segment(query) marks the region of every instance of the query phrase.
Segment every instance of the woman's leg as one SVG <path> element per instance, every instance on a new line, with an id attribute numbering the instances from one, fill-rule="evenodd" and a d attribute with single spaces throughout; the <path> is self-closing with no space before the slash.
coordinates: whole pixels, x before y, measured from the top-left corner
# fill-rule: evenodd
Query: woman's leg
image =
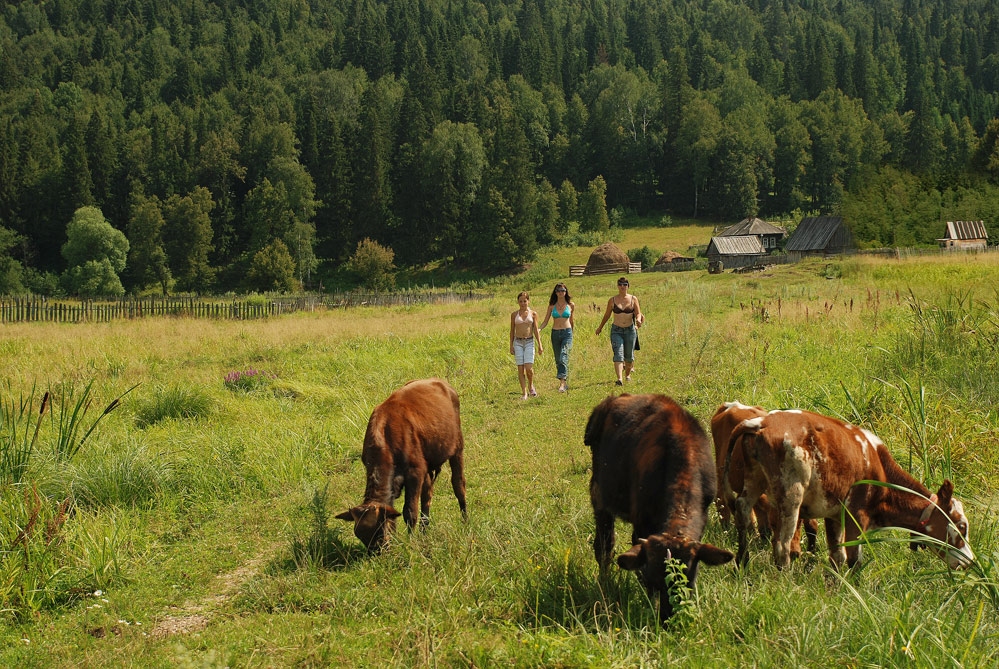
<path id="1" fill-rule="evenodd" d="M 623 335 L 616 326 L 612 326 L 610 338 L 611 342 L 616 379 L 616 385 L 622 385 L 622 374 L 624 363 L 625 343 Z"/>
<path id="2" fill-rule="evenodd" d="M 559 356 L 560 367 L 560 377 L 563 389 L 568 389 L 568 363 L 569 357 L 573 344 L 573 335 L 571 329 L 562 330 L 562 343 Z"/>
<path id="3" fill-rule="evenodd" d="M 523 364 L 518 365 L 518 375 L 521 388 L 522 395 L 522 399 L 527 399 L 528 397 L 526 381 L 526 369 L 527 365 Z"/>
<path id="4" fill-rule="evenodd" d="M 537 393 L 534 384 L 533 363 L 525 363 L 524 368 L 525 372 L 530 394 L 536 397 Z"/>
<path id="5" fill-rule="evenodd" d="M 635 329 L 631 327 L 630 332 L 626 331 L 622 336 L 623 342 L 623 369 L 626 379 L 631 381 L 631 373 L 634 366 L 634 349 L 635 341 L 637 337 L 637 333 Z"/>

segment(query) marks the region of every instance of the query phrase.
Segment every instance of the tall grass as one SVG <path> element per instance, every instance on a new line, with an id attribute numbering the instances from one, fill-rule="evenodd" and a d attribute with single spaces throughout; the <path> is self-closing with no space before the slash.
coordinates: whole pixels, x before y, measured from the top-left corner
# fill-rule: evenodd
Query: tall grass
<path id="1" fill-rule="evenodd" d="M 48 405 L 49 393 L 43 396 L 36 421 L 32 430 L 34 386 L 27 394 L 20 394 L 16 400 L 8 387 L 7 393 L 0 397 L 0 484 L 9 483 L 20 483 L 26 474 L 38 436 L 44 414 Z"/>

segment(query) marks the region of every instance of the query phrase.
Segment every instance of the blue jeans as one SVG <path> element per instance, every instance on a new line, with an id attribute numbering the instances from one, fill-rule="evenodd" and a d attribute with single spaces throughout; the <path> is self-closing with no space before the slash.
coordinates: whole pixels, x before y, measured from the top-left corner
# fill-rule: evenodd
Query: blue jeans
<path id="1" fill-rule="evenodd" d="M 551 333 L 551 342 L 557 370 L 557 378 L 567 380 L 568 370 L 568 359 L 573 343 L 573 336 L 571 327 L 565 329 L 557 330 L 553 329 Z"/>
<path id="2" fill-rule="evenodd" d="M 635 326 L 625 327 L 620 327 L 612 324 L 610 337 L 614 362 L 621 362 L 634 363 L 634 347 L 637 336 L 637 330 Z"/>

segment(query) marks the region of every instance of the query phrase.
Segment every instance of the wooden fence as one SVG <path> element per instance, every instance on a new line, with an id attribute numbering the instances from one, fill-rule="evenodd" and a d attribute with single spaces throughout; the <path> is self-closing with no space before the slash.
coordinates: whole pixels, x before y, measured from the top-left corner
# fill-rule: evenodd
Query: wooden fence
<path id="1" fill-rule="evenodd" d="M 0 323 L 37 322 L 79 323 L 84 322 L 108 322 L 113 320 L 163 316 L 240 320 L 264 318 L 295 312 L 366 306 L 393 306 L 419 304 L 457 303 L 489 298 L 493 296 L 471 293 L 404 292 L 400 293 L 352 293 L 291 297 L 279 297 L 266 300 L 225 300 L 191 297 L 156 297 L 74 301 L 36 296 L 8 298 L 0 298 Z"/>
<path id="2" fill-rule="evenodd" d="M 599 275 L 614 274 L 623 274 L 640 273 L 642 269 L 640 262 L 628 262 L 603 265 L 592 267 L 585 265 L 572 265 L 569 269 L 569 276 L 573 277 Z"/>

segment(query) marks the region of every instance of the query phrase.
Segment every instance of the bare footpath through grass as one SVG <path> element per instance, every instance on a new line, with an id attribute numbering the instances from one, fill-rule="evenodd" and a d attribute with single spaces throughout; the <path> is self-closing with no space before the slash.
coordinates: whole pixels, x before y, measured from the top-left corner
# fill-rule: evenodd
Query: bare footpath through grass
<path id="1" fill-rule="evenodd" d="M 631 574 L 615 572 L 599 583 L 592 548 L 593 523 L 588 494 L 590 455 L 581 438 L 591 407 L 616 390 L 607 337 L 593 334 L 616 277 L 588 277 L 567 282 L 578 307 L 568 393 L 559 393 L 547 339 L 535 366 L 539 398 L 519 402 L 516 368 L 508 353 L 509 316 L 520 288 L 530 289 L 535 307 L 543 304 L 552 284 L 514 285 L 494 299 L 462 305 L 416 306 L 295 315 L 254 323 L 213 323 L 175 319 L 78 326 L 19 325 L 0 330 L 0 392 L 15 398 L 33 391 L 91 387 L 96 407 L 140 384 L 71 457 L 56 455 L 58 426 L 45 417 L 17 482 L 0 485 L 0 666 L 663 666 L 995 666 L 999 660 L 999 448 L 999 297 L 999 264 L 987 257 L 897 261 L 845 260 L 831 272 L 826 262 L 780 267 L 758 274 L 639 274 L 629 277 L 647 318 L 630 392 L 668 393 L 706 424 L 721 401 L 738 400 L 771 408 L 806 408 L 845 418 L 878 434 L 903 468 L 935 489 L 947 475 L 966 504 L 978 571 L 947 572 L 929 551 L 910 552 L 906 540 L 867 546 L 864 568 L 839 578 L 826 569 L 825 546 L 778 573 L 766 545 L 751 544 L 749 567 L 702 570 L 686 624 L 660 631 L 654 609 Z M 361 501 L 364 485 L 361 444 L 369 412 L 403 382 L 431 375 L 448 379 L 461 398 L 469 519 L 463 524 L 444 470 L 435 488 L 430 527 L 410 535 L 401 525 L 394 544 L 381 555 L 366 555 L 346 524 L 331 517 Z M 733 550 L 736 542 L 712 509 L 704 541 Z M 37 419 L 3 416 L 23 446 L 23 427 Z M 227 374 L 259 370 L 252 384 L 225 383 Z M 620 525 L 616 553 L 625 550 L 631 529 Z M 321 512 L 314 503 L 317 491 L 326 491 Z"/>

